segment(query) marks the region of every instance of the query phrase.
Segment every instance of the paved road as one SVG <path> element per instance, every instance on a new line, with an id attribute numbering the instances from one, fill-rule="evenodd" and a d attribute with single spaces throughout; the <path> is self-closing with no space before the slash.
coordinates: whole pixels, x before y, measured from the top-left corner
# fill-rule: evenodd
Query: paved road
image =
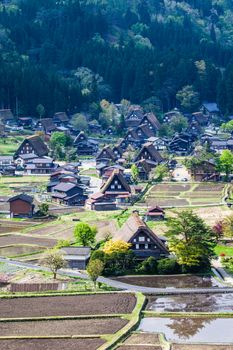
<path id="1" fill-rule="evenodd" d="M 164 294 L 168 295 L 181 294 L 204 294 L 209 293 L 213 294 L 226 293 L 233 293 L 233 288 L 227 287 L 200 288 L 152 288 L 132 285 L 128 284 L 115 280 L 103 277 L 98 278 L 98 282 L 104 283 L 114 288 L 122 290 L 141 292 L 147 294 Z M 30 268 L 36 270 L 50 271 L 48 268 L 41 266 L 28 263 L 11 260 L 4 258 L 0 258 L 0 262 L 3 262 L 14 265 L 24 268 Z M 85 279 L 89 279 L 88 275 L 84 273 L 77 271 L 63 269 L 59 271 L 59 274 L 66 275 L 73 277 L 79 277 Z"/>

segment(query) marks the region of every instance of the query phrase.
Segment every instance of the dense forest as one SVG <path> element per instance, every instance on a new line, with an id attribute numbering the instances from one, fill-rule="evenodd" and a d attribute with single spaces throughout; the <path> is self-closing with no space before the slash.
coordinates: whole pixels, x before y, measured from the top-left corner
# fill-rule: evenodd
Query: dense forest
<path id="1" fill-rule="evenodd" d="M 105 99 L 118 103 L 121 99 L 127 99 L 134 103 L 152 102 L 159 110 L 166 111 L 180 104 L 178 96 L 188 88 L 201 101 L 217 101 L 226 116 L 233 112 L 233 0 L 61 0 L 2 0 L 0 6 L 0 108 L 10 108 L 22 115 L 36 115 L 38 105 L 43 105 L 47 115 L 63 110 L 72 113 L 82 110 L 91 111 L 100 100 Z"/>

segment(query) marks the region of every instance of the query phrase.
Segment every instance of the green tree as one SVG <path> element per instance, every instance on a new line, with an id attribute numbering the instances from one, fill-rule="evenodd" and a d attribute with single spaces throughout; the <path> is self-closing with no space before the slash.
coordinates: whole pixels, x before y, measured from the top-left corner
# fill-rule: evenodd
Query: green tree
<path id="1" fill-rule="evenodd" d="M 131 171 L 132 177 L 134 182 L 137 183 L 139 178 L 139 172 L 138 168 L 134 163 L 131 167 Z"/>
<path id="2" fill-rule="evenodd" d="M 187 118 L 183 117 L 185 116 L 179 115 L 181 116 L 176 116 L 171 120 L 170 125 L 171 129 L 175 132 L 177 132 L 179 133 L 183 131 L 188 128 L 188 123 Z"/>
<path id="3" fill-rule="evenodd" d="M 42 203 L 38 205 L 40 215 L 45 216 L 47 216 L 49 211 L 49 204 L 47 203 Z"/>
<path id="4" fill-rule="evenodd" d="M 96 282 L 98 278 L 102 274 L 104 269 L 104 265 L 103 261 L 102 261 L 98 259 L 93 259 L 95 260 L 90 260 L 90 261 L 87 267 L 87 272 L 92 281 L 93 281 L 94 287 L 96 290 Z"/>
<path id="5" fill-rule="evenodd" d="M 70 137 L 63 132 L 53 132 L 50 139 L 50 145 L 52 149 L 54 149 L 58 146 L 62 147 L 69 146 L 71 143 Z"/>
<path id="6" fill-rule="evenodd" d="M 80 222 L 75 226 L 74 235 L 76 243 L 81 246 L 89 246 L 95 243 L 95 239 L 97 231 L 96 227 L 92 227 L 86 223 Z"/>
<path id="7" fill-rule="evenodd" d="M 233 153 L 229 150 L 223 150 L 223 151 L 219 158 L 219 165 L 220 171 L 224 172 L 226 176 L 226 180 L 230 179 L 229 178 L 229 176 L 233 171 Z"/>
<path id="8" fill-rule="evenodd" d="M 226 123 L 224 123 L 221 125 L 221 129 L 226 132 L 233 133 L 233 120 L 230 121 Z"/>
<path id="9" fill-rule="evenodd" d="M 187 210 L 184 210 L 176 214 L 176 217 L 172 217 L 168 219 L 168 229 L 167 236 L 169 240 L 169 247 L 170 251 L 176 255 L 179 264 L 189 268 L 196 267 L 200 268 L 204 266 L 206 267 L 210 266 L 210 261 L 214 254 L 214 248 L 216 244 L 216 238 L 212 230 L 207 226 L 203 220 L 191 211 Z"/>
<path id="10" fill-rule="evenodd" d="M 233 215 L 229 215 L 231 216 L 228 216 L 224 219 L 222 223 L 223 231 L 223 235 L 226 237 L 228 237 L 232 239 L 233 237 Z"/>
<path id="11" fill-rule="evenodd" d="M 74 115 L 73 116 L 71 120 L 71 124 L 75 130 L 83 131 L 87 131 L 88 129 L 88 123 L 86 118 L 83 114 L 79 113 L 78 113 Z"/>
<path id="12" fill-rule="evenodd" d="M 167 165 L 165 164 L 159 164 L 161 165 L 157 165 L 151 172 L 150 175 L 151 179 L 155 179 L 155 180 L 160 182 L 166 177 L 169 175 L 169 170 Z"/>
<path id="13" fill-rule="evenodd" d="M 54 279 L 56 279 L 57 273 L 58 270 L 65 267 L 66 266 L 66 262 L 62 254 L 59 250 L 55 249 L 49 249 L 51 250 L 47 250 L 43 259 L 42 258 L 42 263 L 46 266 L 52 271 Z"/>
<path id="14" fill-rule="evenodd" d="M 45 109 L 43 105 L 42 104 L 38 104 L 40 105 L 37 105 L 36 110 L 40 118 L 40 119 L 44 117 L 45 113 Z"/>
<path id="15" fill-rule="evenodd" d="M 199 93 L 195 91 L 193 86 L 191 85 L 186 85 L 188 86 L 184 86 L 176 95 L 177 100 L 179 101 L 184 110 L 190 112 L 194 112 L 198 107 L 200 103 L 199 97 Z"/>

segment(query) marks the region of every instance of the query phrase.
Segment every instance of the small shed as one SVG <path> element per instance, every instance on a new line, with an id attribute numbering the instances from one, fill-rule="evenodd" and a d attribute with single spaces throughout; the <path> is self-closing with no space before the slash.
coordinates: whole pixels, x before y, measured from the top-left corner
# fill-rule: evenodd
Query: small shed
<path id="1" fill-rule="evenodd" d="M 9 198 L 8 202 L 10 203 L 10 217 L 20 217 L 22 218 L 29 217 L 29 218 L 33 216 L 33 214 L 35 206 L 33 203 L 33 197 L 26 194 L 20 194 L 13 197 Z"/>
<path id="2" fill-rule="evenodd" d="M 90 247 L 78 247 L 72 246 L 74 247 L 66 247 L 62 248 L 62 253 L 64 254 L 64 258 L 67 262 L 68 267 L 72 269 L 76 269 L 85 270 L 89 260 L 90 259 L 91 249 Z"/>
<path id="3" fill-rule="evenodd" d="M 153 221 L 164 220 L 165 215 L 165 211 L 161 208 L 158 206 L 156 206 L 151 208 L 146 212 L 145 217 L 146 221 Z"/>

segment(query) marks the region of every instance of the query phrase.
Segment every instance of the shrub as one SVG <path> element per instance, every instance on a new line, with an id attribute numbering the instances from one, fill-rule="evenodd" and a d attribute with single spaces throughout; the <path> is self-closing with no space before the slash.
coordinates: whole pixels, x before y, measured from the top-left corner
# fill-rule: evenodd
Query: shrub
<path id="1" fill-rule="evenodd" d="M 105 253 L 101 250 L 96 250 L 92 252 L 91 256 L 91 260 L 96 260 L 96 259 L 100 260 L 104 262 L 105 258 Z"/>
<path id="2" fill-rule="evenodd" d="M 141 273 L 146 274 L 156 273 L 157 271 L 157 260 L 153 257 L 149 257 L 137 266 L 136 271 L 137 272 Z"/>
<path id="3" fill-rule="evenodd" d="M 177 262 L 176 259 L 172 259 L 166 258 L 158 261 L 157 270 L 159 275 L 166 274 L 175 274 L 180 272 L 180 267 Z"/>

